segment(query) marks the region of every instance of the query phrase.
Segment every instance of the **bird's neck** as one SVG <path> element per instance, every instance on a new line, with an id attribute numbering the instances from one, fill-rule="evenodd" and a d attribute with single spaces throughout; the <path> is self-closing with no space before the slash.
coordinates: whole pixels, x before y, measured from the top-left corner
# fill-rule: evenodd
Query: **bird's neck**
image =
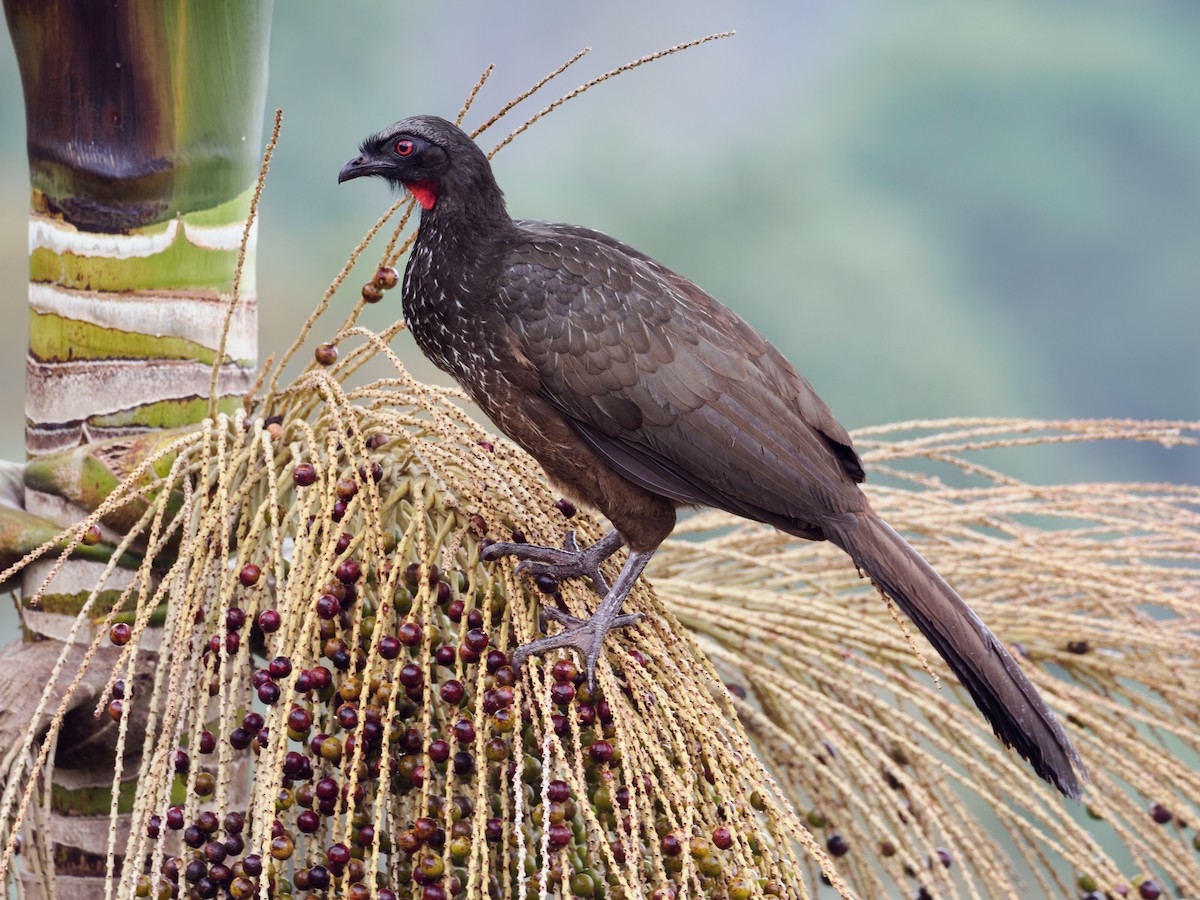
<path id="1" fill-rule="evenodd" d="M 412 248 L 405 275 L 402 300 L 407 325 L 425 354 L 440 368 L 460 379 L 465 376 L 466 347 L 476 340 L 476 332 L 491 320 L 499 268 L 515 227 L 502 203 L 443 203 L 444 196 L 429 209 L 423 209 L 416 242 Z"/>
<path id="2" fill-rule="evenodd" d="M 462 275 L 479 274 L 496 255 L 495 248 L 510 236 L 515 226 L 507 211 L 502 192 L 492 177 L 477 173 L 463 173 L 451 178 L 437 188 L 431 204 L 423 208 L 413 257 L 424 256 L 424 264 L 430 273 L 449 270 Z"/>
<path id="3" fill-rule="evenodd" d="M 421 231 L 434 229 L 464 233 L 477 242 L 492 233 L 503 232 L 512 226 L 512 221 L 507 212 L 503 194 L 488 167 L 466 167 L 461 171 L 451 171 L 441 183 L 423 183 L 418 198 L 422 206 Z"/>

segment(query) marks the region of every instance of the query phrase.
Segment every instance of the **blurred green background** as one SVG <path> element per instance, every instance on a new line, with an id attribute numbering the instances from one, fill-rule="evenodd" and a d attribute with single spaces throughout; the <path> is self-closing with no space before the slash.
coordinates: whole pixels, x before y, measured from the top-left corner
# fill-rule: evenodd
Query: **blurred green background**
<path id="1" fill-rule="evenodd" d="M 575 221 L 615 234 L 693 278 L 768 334 L 812 381 L 846 426 L 943 416 L 1200 418 L 1200 57 L 1195 44 L 1200 8 L 1195 3 L 1041 2 L 994 6 L 923 0 L 901 4 L 869 0 L 690 4 L 533 2 L 331 3 L 294 0 L 276 4 L 268 105 L 285 109 L 285 128 L 263 199 L 259 256 L 260 358 L 285 346 L 361 234 L 390 200 L 381 182 L 335 183 L 336 173 L 363 136 L 409 113 L 434 112 L 452 117 L 486 62 L 498 67 L 467 123 L 473 124 L 582 46 L 596 49 L 551 91 L 520 109 L 528 112 L 614 64 L 706 32 L 736 28 L 738 36 L 641 69 L 565 106 L 500 154 L 495 168 L 515 216 Z M 13 326 L 0 332 L 0 456 L 22 455 L 27 185 L 19 82 L 10 44 L 0 41 L 0 289 Z M 1200 454 L 1126 445 L 1026 454 L 1015 465 L 1034 479 L 1195 479 Z M 396 347 L 422 376 L 436 377 L 405 334 Z M 397 294 L 367 321 L 377 327 L 399 315 Z"/>

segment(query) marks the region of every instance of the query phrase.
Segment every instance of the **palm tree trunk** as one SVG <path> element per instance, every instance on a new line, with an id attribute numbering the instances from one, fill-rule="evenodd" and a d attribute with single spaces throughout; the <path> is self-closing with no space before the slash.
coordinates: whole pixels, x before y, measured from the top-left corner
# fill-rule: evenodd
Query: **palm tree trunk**
<path id="1" fill-rule="evenodd" d="M 29 350 L 27 361 L 26 449 L 38 462 L 36 484 L 26 477 L 25 510 L 65 526 L 94 506 L 79 480 L 103 485 L 93 470 L 129 451 L 139 433 L 196 422 L 208 415 L 212 398 L 220 409 L 233 409 L 252 382 L 257 359 L 253 252 L 247 254 L 224 354 L 218 357 L 260 154 L 271 2 L 185 2 L 99 4 L 85 0 L 3 0 L 24 89 L 32 195 L 30 219 Z M 51 818 L 42 823 L 58 897 L 103 896 L 112 767 L 96 761 L 105 727 L 87 711 L 57 747 Z M 40 611 L 26 611 L 26 625 L 49 637 L 62 636 L 94 583 L 97 563 L 79 558 L 62 571 Z M 37 564 L 26 571 L 26 587 L 39 584 L 47 568 Z M 27 896 L 41 896 L 43 885 L 27 871 Z M 220 362 L 216 399 L 209 396 L 213 362 Z M 80 454 L 77 448 L 103 441 L 106 451 Z"/>

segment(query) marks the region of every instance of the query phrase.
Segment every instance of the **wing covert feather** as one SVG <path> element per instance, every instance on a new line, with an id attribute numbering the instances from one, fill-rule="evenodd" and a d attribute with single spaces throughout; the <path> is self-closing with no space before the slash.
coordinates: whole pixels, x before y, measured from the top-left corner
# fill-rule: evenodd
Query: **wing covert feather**
<path id="1" fill-rule="evenodd" d="M 751 327 L 688 280 L 605 235 L 569 226 L 522 222 L 525 240 L 509 249 L 497 300 L 511 337 L 540 374 L 542 395 L 600 457 L 635 483 L 684 503 L 712 506 L 792 530 L 818 532 L 821 519 L 857 509 L 862 502 L 855 483 L 862 480 L 862 466 L 849 437 L 805 379 Z"/>

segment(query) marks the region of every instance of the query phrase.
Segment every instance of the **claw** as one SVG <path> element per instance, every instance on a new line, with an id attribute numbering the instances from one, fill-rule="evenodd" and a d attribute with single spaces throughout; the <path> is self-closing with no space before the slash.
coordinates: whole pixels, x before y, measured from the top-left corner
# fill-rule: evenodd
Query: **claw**
<path id="1" fill-rule="evenodd" d="M 512 666 L 517 670 L 529 656 L 542 655 L 552 650 L 569 647 L 579 651 L 585 662 L 585 669 L 589 688 L 595 689 L 596 679 L 595 672 L 605 639 L 610 631 L 636 624 L 644 618 L 644 613 L 615 615 L 616 609 L 606 610 L 604 604 L 590 619 L 583 620 L 554 608 L 548 607 L 543 610 L 547 618 L 567 626 L 564 631 L 529 642 L 517 648 L 512 655 Z"/>
<path id="2" fill-rule="evenodd" d="M 590 579 L 596 592 L 603 596 L 609 594 L 609 584 L 600 569 L 601 563 L 614 553 L 621 545 L 621 540 L 617 532 L 611 532 L 600 540 L 582 549 L 579 548 L 574 530 L 568 530 L 565 535 L 562 549 L 510 542 L 500 542 L 489 545 L 481 551 L 481 560 L 494 561 L 506 556 L 512 556 L 522 561 L 517 568 L 518 573 L 539 580 L 546 576 L 559 580 L 583 576 Z"/>
<path id="3" fill-rule="evenodd" d="M 568 647 L 578 650 L 584 658 L 588 685 L 595 688 L 595 671 L 606 637 L 612 630 L 636 624 L 645 616 L 641 613 L 624 614 L 620 612 L 623 603 L 654 551 L 633 551 L 629 556 L 611 589 L 606 588 L 603 598 L 594 614 L 585 621 L 554 607 L 543 607 L 543 613 L 548 619 L 564 626 L 564 631 L 537 639 L 519 647 L 512 654 L 512 667 L 518 671 L 523 662 L 531 656 L 543 654 L 551 650 Z M 597 555 L 597 547 L 604 551 L 603 559 L 616 549 L 605 549 L 608 544 L 619 546 L 619 538 L 613 539 L 613 534 L 581 551 L 574 551 L 576 559 L 585 555 Z M 551 551 L 564 554 L 571 553 L 570 546 L 574 541 L 573 536 L 568 536 L 563 550 Z M 597 560 L 593 565 L 602 583 Z"/>

